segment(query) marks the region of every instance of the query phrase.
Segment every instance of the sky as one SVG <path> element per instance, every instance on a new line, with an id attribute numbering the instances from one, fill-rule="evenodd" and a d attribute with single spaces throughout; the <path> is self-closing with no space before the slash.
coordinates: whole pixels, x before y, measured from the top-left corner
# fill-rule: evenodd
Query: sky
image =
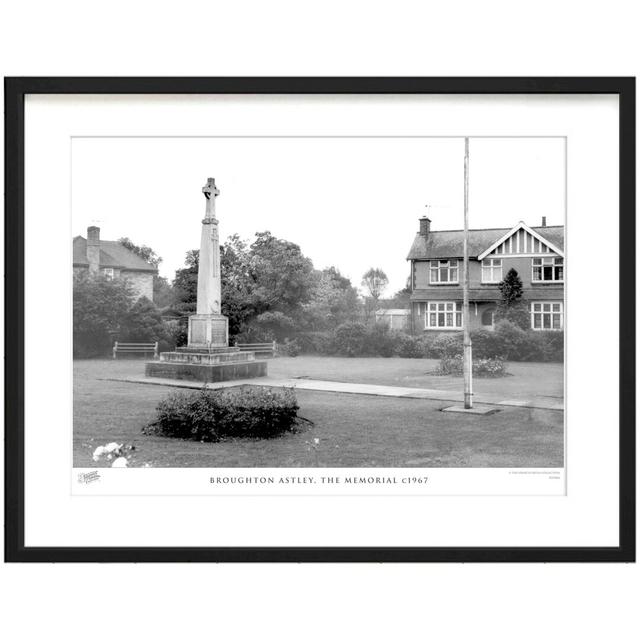
<path id="1" fill-rule="evenodd" d="M 199 247 L 201 221 L 205 212 L 205 199 L 201 190 L 208 177 L 214 177 L 220 192 L 216 205 L 221 241 L 233 233 L 251 241 L 256 232 L 268 230 L 276 236 L 297 243 L 318 269 L 334 265 L 359 288 L 362 276 L 370 267 L 381 268 L 390 279 L 385 298 L 404 288 L 410 268 L 406 258 L 423 214 L 431 217 L 433 230 L 463 228 L 464 138 L 241 137 L 153 138 L 91 137 L 72 139 L 72 235 L 86 236 L 87 225 L 99 225 L 102 239 L 113 240 L 126 236 L 136 243 L 151 246 L 161 258 L 160 274 L 171 280 L 184 263 L 185 252 Z M 565 138 L 470 138 L 469 228 L 510 227 L 522 220 L 533 227 L 546 215 L 548 225 L 565 224 Z"/>

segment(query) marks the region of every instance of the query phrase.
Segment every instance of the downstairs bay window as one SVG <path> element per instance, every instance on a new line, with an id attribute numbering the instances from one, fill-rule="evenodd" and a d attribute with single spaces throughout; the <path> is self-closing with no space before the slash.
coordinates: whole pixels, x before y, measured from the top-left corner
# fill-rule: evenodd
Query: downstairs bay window
<path id="1" fill-rule="evenodd" d="M 462 329 L 462 303 L 458 302 L 428 302 L 424 304 L 425 329 L 456 330 Z"/>
<path id="2" fill-rule="evenodd" d="M 531 328 L 535 330 L 563 330 L 563 302 L 530 302 L 531 324 Z"/>

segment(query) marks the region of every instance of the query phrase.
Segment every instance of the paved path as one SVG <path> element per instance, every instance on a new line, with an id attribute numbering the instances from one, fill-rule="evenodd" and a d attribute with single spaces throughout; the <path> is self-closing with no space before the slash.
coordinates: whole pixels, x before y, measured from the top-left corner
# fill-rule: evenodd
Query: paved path
<path id="1" fill-rule="evenodd" d="M 462 389 L 457 393 L 451 390 L 378 385 L 338 382 L 312 379 L 263 377 L 206 384 L 207 389 L 218 389 L 246 385 L 274 387 L 291 387 L 305 390 L 407 398 L 462 402 Z M 504 395 L 496 394 L 479 393 L 474 395 L 474 402 L 484 404 L 564 411 L 564 403 L 555 397 L 538 396 L 532 399 L 505 399 Z M 204 383 L 181 380 L 136 376 L 129 376 L 120 378 L 104 378 L 105 380 L 196 389 L 201 389 Z"/>

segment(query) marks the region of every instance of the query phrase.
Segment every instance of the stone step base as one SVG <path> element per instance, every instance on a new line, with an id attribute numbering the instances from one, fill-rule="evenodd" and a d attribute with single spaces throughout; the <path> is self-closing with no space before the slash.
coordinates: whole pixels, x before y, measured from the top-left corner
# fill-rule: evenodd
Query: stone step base
<path id="1" fill-rule="evenodd" d="M 145 363 L 145 376 L 149 377 L 199 381 L 204 382 L 217 382 L 267 376 L 267 362 L 254 360 L 253 361 L 209 364 L 197 364 L 159 361 Z"/>
<path id="2" fill-rule="evenodd" d="M 191 346 L 177 347 L 175 352 L 186 353 L 204 353 L 208 354 L 227 353 L 236 353 L 240 352 L 240 348 L 235 346 L 219 345 L 221 346 L 209 346 L 211 347 L 203 346 L 204 347 Z"/>
<path id="3" fill-rule="evenodd" d="M 244 362 L 256 360 L 254 352 L 209 353 L 195 352 L 191 351 L 187 352 L 164 352 L 160 354 L 159 358 L 161 362 L 189 363 L 194 364 L 213 364 L 237 362 Z"/>

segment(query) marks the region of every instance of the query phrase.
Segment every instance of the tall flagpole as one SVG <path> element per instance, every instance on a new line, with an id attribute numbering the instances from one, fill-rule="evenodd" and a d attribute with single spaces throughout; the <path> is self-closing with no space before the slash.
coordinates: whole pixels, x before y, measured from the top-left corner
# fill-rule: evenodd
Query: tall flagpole
<path id="1" fill-rule="evenodd" d="M 472 376 L 472 348 L 469 330 L 469 259 L 468 236 L 468 212 L 469 190 L 469 138 L 465 136 L 464 177 L 464 225 L 463 248 L 463 362 L 464 384 L 464 409 L 471 409 L 473 405 Z"/>

